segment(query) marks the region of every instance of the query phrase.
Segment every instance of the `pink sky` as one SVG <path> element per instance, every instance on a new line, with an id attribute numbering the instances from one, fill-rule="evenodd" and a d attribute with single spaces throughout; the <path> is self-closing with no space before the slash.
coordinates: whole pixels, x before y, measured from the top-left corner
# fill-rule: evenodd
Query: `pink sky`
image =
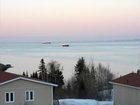
<path id="1" fill-rule="evenodd" d="M 42 36 L 47 38 L 70 37 L 72 36 L 73 38 L 77 36 L 85 37 L 86 35 L 90 37 L 95 37 L 99 36 L 101 37 L 110 36 L 114 37 L 115 36 L 140 36 L 140 1 L 138 0 L 40 0 L 1 0 L 0 3 L 0 37 L 8 37 L 10 36 L 15 38 L 18 37 L 25 37 L 29 36 L 42 37 Z"/>

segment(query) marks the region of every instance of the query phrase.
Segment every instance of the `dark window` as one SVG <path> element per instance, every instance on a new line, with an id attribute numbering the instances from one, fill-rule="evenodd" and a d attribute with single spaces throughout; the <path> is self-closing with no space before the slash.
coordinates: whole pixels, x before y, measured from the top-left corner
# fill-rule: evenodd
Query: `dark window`
<path id="1" fill-rule="evenodd" d="M 6 93 L 6 102 L 9 102 L 9 93 Z"/>
<path id="2" fill-rule="evenodd" d="M 14 92 L 6 92 L 5 95 L 5 102 L 8 103 L 14 102 Z"/>
<path id="3" fill-rule="evenodd" d="M 31 90 L 30 95 L 30 100 L 33 100 L 33 92 Z"/>
<path id="4" fill-rule="evenodd" d="M 28 101 L 34 101 L 34 92 L 32 91 L 26 91 L 25 94 L 25 100 Z"/>
<path id="5" fill-rule="evenodd" d="M 26 100 L 29 100 L 29 92 L 26 92 Z"/>
<path id="6" fill-rule="evenodd" d="M 13 93 L 10 93 L 10 101 L 14 101 L 14 98 Z"/>

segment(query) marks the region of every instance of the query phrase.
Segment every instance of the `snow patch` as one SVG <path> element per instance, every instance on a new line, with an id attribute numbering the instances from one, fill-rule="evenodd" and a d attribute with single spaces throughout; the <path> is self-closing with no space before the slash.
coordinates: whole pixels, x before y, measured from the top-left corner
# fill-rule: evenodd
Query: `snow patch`
<path id="1" fill-rule="evenodd" d="M 98 101 L 90 99 L 61 99 L 60 101 L 59 99 L 60 105 L 113 105 L 113 102 L 111 101 Z"/>

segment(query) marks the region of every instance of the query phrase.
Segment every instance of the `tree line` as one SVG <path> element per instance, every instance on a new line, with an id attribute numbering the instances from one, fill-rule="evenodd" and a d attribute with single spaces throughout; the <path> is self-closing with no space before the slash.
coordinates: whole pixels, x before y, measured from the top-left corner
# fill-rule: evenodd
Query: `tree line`
<path id="1" fill-rule="evenodd" d="M 28 72 L 26 71 L 27 72 L 23 72 L 23 76 L 29 77 L 36 79 L 40 79 L 40 80 L 56 84 L 59 86 L 57 87 L 62 87 L 64 84 L 64 79 L 62 71 L 63 69 L 60 64 L 56 61 L 52 61 L 50 62 L 46 65 L 43 58 L 42 60 L 41 58 L 40 64 L 38 68 L 39 69 L 34 72 L 29 76 L 28 76 Z"/>
<path id="2" fill-rule="evenodd" d="M 110 71 L 109 67 L 107 67 L 103 66 L 100 62 L 96 67 L 91 61 L 91 63 L 87 65 L 84 58 L 82 56 L 77 62 L 77 64 L 75 66 L 75 73 L 71 79 L 70 78 L 67 84 L 66 90 L 68 90 L 68 92 L 69 96 L 67 97 L 74 98 L 72 97 L 77 98 L 86 99 L 84 98 L 92 99 L 103 100 L 107 99 L 111 99 L 111 95 L 112 85 L 108 83 L 114 78 L 115 75 Z"/>
<path id="3" fill-rule="evenodd" d="M 86 62 L 84 58 L 82 57 L 80 58 L 79 58 L 75 66 L 74 71 L 75 71 L 71 78 L 64 82 L 63 69 L 63 67 L 56 61 L 52 61 L 47 64 L 45 64 L 44 59 L 41 59 L 40 64 L 37 70 L 30 75 L 31 78 L 39 79 L 44 81 L 53 83 L 58 85 L 58 87 L 54 89 L 54 98 L 71 98 L 90 99 L 95 99 L 100 100 L 111 99 L 111 93 L 112 85 L 108 83 L 114 78 L 114 74 L 110 71 L 109 67 L 106 67 L 100 63 L 97 66 L 95 65 L 91 62 L 90 64 L 86 64 Z M 28 76 L 28 72 L 23 72 L 23 76 Z"/>

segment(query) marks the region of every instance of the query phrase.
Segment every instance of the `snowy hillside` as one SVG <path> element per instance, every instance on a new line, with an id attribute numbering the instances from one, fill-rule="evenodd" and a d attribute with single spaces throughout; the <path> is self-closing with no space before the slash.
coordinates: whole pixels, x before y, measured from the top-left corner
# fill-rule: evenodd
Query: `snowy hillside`
<path id="1" fill-rule="evenodd" d="M 99 101 L 86 99 L 82 100 L 83 99 L 61 99 L 63 100 L 59 100 L 60 104 L 61 105 L 113 105 L 113 102 L 109 101 Z"/>

